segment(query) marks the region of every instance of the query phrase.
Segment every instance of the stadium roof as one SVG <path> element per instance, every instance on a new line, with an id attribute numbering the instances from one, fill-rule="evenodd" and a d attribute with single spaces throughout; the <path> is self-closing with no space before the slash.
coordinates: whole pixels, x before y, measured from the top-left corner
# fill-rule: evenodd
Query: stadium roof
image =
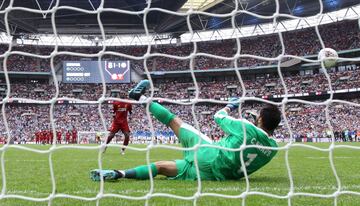
<path id="1" fill-rule="evenodd" d="M 191 8 L 195 10 L 205 11 L 205 10 L 214 6 L 224 1 L 225 0 L 187 0 L 187 1 L 180 9 L 181 11 L 185 11 Z"/>
<path id="2" fill-rule="evenodd" d="M 242 27 L 240 26 L 259 24 L 265 23 L 274 21 L 272 19 L 258 18 L 254 15 L 272 16 L 276 11 L 276 0 L 238 0 L 238 9 L 253 13 L 251 15 L 244 12 L 238 13 L 235 19 L 236 26 Z M 301 17 L 314 16 L 320 12 L 320 0 L 278 0 L 279 4 L 279 13 L 292 15 L 296 17 Z M 195 15 L 191 20 L 191 25 L 194 30 L 210 30 L 227 28 L 231 27 L 231 17 L 218 17 L 199 14 L 201 15 Z M 159 30 L 163 31 L 180 33 L 184 31 L 188 31 L 188 26 L 184 18 L 175 16 L 171 16 L 166 25 L 163 23 L 158 26 Z M 359 0 L 321 0 L 323 7 L 322 13 L 326 13 L 357 5 L 360 3 Z M 212 7 L 206 8 L 205 12 L 220 14 L 229 14 L 234 10 L 236 6 L 233 0 L 222 0 L 212 4 Z M 279 21 L 288 19 L 280 16 L 277 20 Z"/>
<path id="3" fill-rule="evenodd" d="M 79 46 L 101 46 L 105 44 L 109 46 L 123 46 L 157 44 L 171 44 L 184 43 L 198 41 L 203 41 L 222 40 L 227 39 L 248 37 L 295 30 L 341 21 L 359 19 L 360 9 L 360 4 L 358 5 L 319 15 L 273 22 L 249 25 L 245 25 L 240 27 L 220 29 L 206 30 L 182 33 L 178 38 L 173 38 L 173 33 L 163 34 L 151 34 L 147 35 L 143 34 L 117 35 L 105 35 L 105 41 L 102 40 L 102 35 L 93 35 L 71 34 L 73 35 L 62 34 L 57 36 L 50 34 L 24 34 L 16 38 L 16 43 L 21 44 L 48 45 Z M 0 43 L 5 43 L 14 42 L 14 36 L 8 35 L 4 32 L 0 32 Z"/>
<path id="4" fill-rule="evenodd" d="M 53 28 L 51 22 L 51 15 L 48 11 L 55 8 L 56 2 L 60 2 L 55 14 L 55 21 L 58 34 L 100 34 L 100 30 L 96 12 L 102 1 L 97 0 L 15 0 L 10 11 L 8 7 L 11 0 L 3 0 L 0 9 L 1 14 L 0 19 L 0 30 L 5 31 L 5 24 L 4 13 L 8 10 L 8 21 L 11 34 L 53 34 Z M 148 0 L 103 0 L 103 7 L 104 9 L 99 16 L 106 34 L 142 34 L 145 32 L 143 22 L 143 14 L 135 13 L 146 8 Z M 234 10 L 235 6 L 235 0 L 151 0 L 151 8 L 161 8 L 166 10 L 183 12 L 189 8 L 196 10 L 219 14 L 227 14 Z M 185 16 L 179 16 L 173 15 L 157 10 L 151 10 L 146 17 L 146 22 L 150 33 L 172 33 L 176 36 L 189 31 Z M 318 0 L 279 0 L 279 13 L 303 17 L 317 14 L 320 10 L 320 4 Z M 197 14 L 191 15 L 191 25 L 194 30 L 206 30 L 226 28 L 231 27 L 231 17 L 217 17 L 209 15 Z M 259 15 L 271 16 L 276 10 L 276 5 L 275 0 L 237 0 L 239 9 Z M 322 0 L 324 9 L 323 13 L 337 10 L 359 4 L 359 0 Z M 271 22 L 273 19 L 263 19 L 241 12 L 235 18 L 237 26 L 250 25 Z M 120 9 L 132 12 L 128 14 L 106 10 L 110 8 Z M 32 12 L 19 9 L 19 7 L 29 8 L 34 10 Z M 71 7 L 79 8 L 84 10 L 75 10 Z M 286 18 L 278 18 L 278 20 L 283 20 Z M 38 13 L 34 13 L 35 9 Z"/>

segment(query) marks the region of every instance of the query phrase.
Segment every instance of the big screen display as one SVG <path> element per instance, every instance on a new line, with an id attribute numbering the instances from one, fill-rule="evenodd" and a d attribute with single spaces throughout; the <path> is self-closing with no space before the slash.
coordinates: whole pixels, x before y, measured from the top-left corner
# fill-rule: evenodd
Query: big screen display
<path id="1" fill-rule="evenodd" d="M 63 61 L 63 83 L 100 83 L 102 82 L 99 69 L 99 65 L 98 61 Z M 101 61 L 101 69 L 104 75 L 105 83 L 130 83 L 130 61 Z"/>

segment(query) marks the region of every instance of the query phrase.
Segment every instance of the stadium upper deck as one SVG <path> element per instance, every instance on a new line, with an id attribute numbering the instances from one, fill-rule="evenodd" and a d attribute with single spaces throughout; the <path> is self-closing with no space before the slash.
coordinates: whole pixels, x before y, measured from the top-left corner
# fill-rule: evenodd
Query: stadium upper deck
<path id="1" fill-rule="evenodd" d="M 360 48 L 360 31 L 357 21 L 342 21 L 342 22 L 326 25 L 320 27 L 320 33 L 324 42 L 326 47 L 330 47 L 340 51 Z M 285 54 L 300 56 L 316 55 L 321 48 L 320 42 L 313 28 L 284 33 Z M 262 57 L 276 58 L 281 52 L 281 44 L 278 35 L 274 35 L 261 36 L 241 39 L 241 49 L 240 54 L 256 55 Z M 45 72 L 50 72 L 50 59 L 35 58 L 30 56 L 11 54 L 7 61 L 7 67 L 8 71 Z M 172 58 L 162 57 L 161 55 L 152 57 L 147 60 L 147 64 L 149 71 L 185 71 L 190 69 L 190 60 L 180 60 Z M 226 57 L 233 57 L 237 50 L 237 45 L 235 40 L 218 40 L 220 41 L 199 42 L 197 52 L 202 53 L 206 53 Z M 217 59 L 200 55 L 195 58 L 194 65 L 194 70 L 226 69 L 229 68 L 234 68 L 234 61 Z M 151 53 L 167 54 L 184 57 L 190 55 L 193 51 L 193 44 L 171 45 L 152 46 Z M 147 46 L 129 46 L 127 47 L 107 47 L 107 51 L 112 51 L 141 58 L 146 52 Z M 53 46 L 42 46 L 20 45 L 12 48 L 12 51 L 21 51 L 33 54 L 50 55 L 54 48 Z M 243 57 L 238 59 L 238 67 L 253 68 L 257 66 L 270 65 L 276 64 L 276 62 Z M 80 53 L 95 54 L 100 51 L 103 47 L 60 47 L 58 51 L 67 51 Z M 66 55 L 59 55 L 55 57 L 55 68 L 61 67 L 61 62 L 65 60 L 76 60 L 83 59 L 83 57 Z M 144 71 L 143 60 L 131 60 L 133 67 Z M 127 58 L 113 55 L 104 55 L 101 59 L 124 60 L 128 60 Z M 0 45 L 0 53 L 4 53 L 8 49 L 8 45 Z M 97 56 L 89 59 L 98 60 Z"/>

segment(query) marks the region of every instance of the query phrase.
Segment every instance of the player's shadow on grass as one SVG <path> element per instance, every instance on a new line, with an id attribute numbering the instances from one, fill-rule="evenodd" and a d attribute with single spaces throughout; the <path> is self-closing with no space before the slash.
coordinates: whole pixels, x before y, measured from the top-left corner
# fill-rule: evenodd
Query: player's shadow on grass
<path id="1" fill-rule="evenodd" d="M 286 177 L 285 177 L 264 176 L 260 177 L 249 177 L 250 184 L 251 183 L 267 183 L 271 182 L 272 183 L 276 182 L 278 184 L 287 184 L 289 183 L 289 179 Z M 154 181 L 164 182 L 168 181 L 173 182 L 179 182 L 192 183 L 197 181 L 195 180 L 196 181 L 186 180 L 188 181 L 180 180 L 169 180 L 168 178 L 164 177 L 156 177 L 158 178 L 154 178 Z M 117 179 L 119 180 L 106 181 L 105 183 L 111 184 L 114 183 L 125 182 L 123 181 L 130 182 L 143 181 L 143 182 L 147 181 L 151 181 L 149 179 L 147 180 L 124 179 Z M 235 183 L 239 183 L 239 181 L 244 181 L 245 183 L 245 178 L 241 178 L 243 179 L 235 180 L 231 180 L 221 181 L 219 182 Z M 203 182 L 216 182 L 218 181 L 205 180 L 200 181 Z"/>
<path id="2" fill-rule="evenodd" d="M 104 182 L 107 183 L 112 183 L 127 182 L 143 182 L 150 181 L 150 179 L 142 180 L 133 179 L 129 179 L 121 178 L 122 179 L 112 180 L 108 180 Z M 178 181 L 176 180 L 170 180 L 165 177 L 157 177 L 153 179 L 155 180 L 153 181 Z M 189 182 L 191 182 L 190 180 Z"/>
<path id="3" fill-rule="evenodd" d="M 280 177 L 268 176 L 262 176 L 258 177 L 249 177 L 250 184 L 251 183 L 266 183 L 270 182 L 272 183 L 276 182 L 278 184 L 287 184 L 289 183 L 289 179 L 288 177 L 278 176 Z M 245 181 L 245 178 L 241 179 Z"/>

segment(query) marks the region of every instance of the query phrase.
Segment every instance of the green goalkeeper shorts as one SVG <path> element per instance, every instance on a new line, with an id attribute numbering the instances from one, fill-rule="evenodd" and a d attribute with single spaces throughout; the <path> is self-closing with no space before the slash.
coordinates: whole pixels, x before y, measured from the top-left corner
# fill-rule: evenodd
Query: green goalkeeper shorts
<path id="1" fill-rule="evenodd" d="M 180 128 L 179 134 L 179 138 L 180 142 L 184 148 L 190 148 L 194 146 L 199 143 L 202 145 L 206 145 L 207 144 L 211 145 L 212 143 L 211 139 L 197 130 L 193 127 L 187 124 L 182 124 Z M 215 180 L 212 170 L 211 164 L 213 159 L 217 156 L 218 150 L 213 148 L 205 147 L 201 147 L 197 152 L 197 157 L 200 175 L 201 180 Z M 195 154 L 193 150 L 183 152 L 184 160 L 176 160 L 176 166 L 178 171 L 178 175 L 171 179 L 190 180 L 194 180 L 198 179 L 195 166 L 194 155 Z"/>

